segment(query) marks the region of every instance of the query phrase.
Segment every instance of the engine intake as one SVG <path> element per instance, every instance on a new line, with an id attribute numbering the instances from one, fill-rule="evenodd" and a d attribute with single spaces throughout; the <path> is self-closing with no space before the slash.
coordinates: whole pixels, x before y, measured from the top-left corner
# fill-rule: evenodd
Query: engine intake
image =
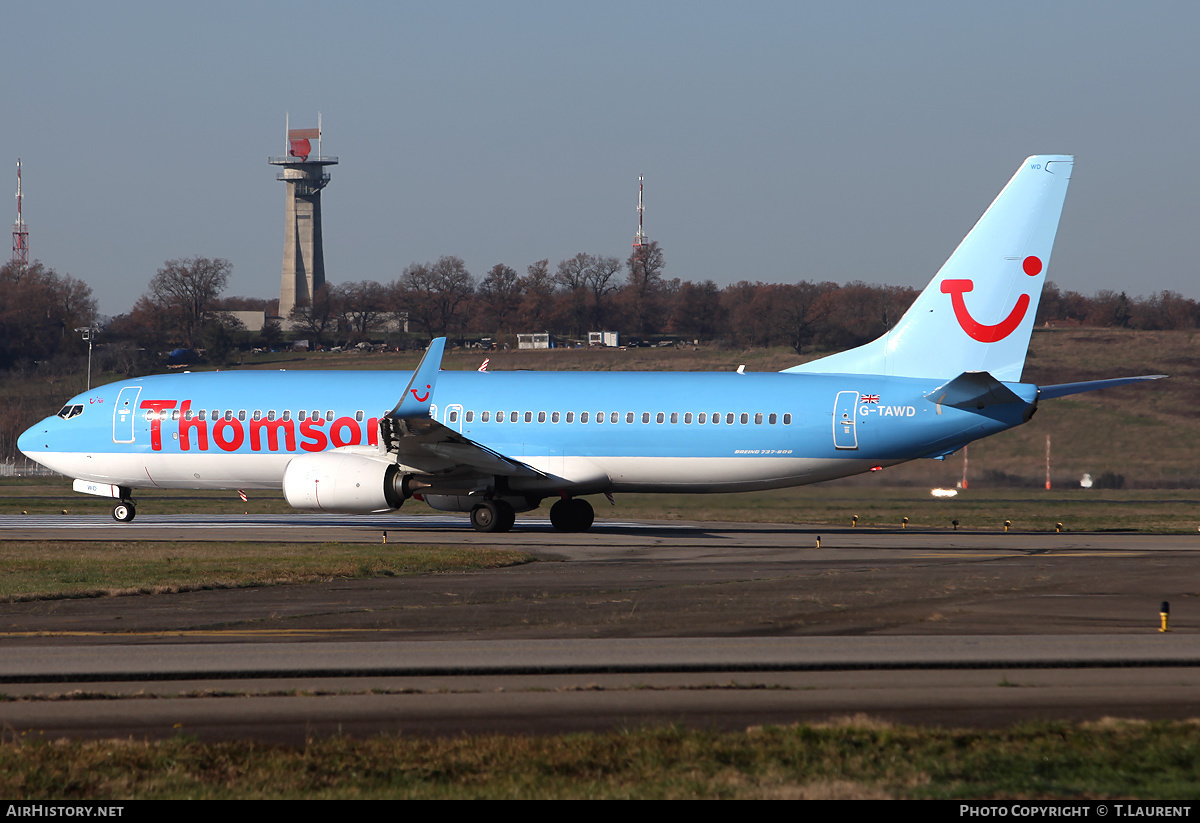
<path id="1" fill-rule="evenodd" d="M 340 513 L 375 513 L 398 509 L 411 493 L 407 491 L 406 478 L 395 463 L 363 455 L 332 452 L 324 452 L 294 457 L 285 468 L 282 485 L 284 497 L 289 505 L 300 510 Z"/>

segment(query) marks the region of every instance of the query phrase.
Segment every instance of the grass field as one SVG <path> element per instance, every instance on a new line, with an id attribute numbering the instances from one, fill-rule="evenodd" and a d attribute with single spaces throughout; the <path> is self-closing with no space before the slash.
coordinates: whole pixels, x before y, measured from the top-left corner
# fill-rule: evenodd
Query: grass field
<path id="1" fill-rule="evenodd" d="M 68 799 L 453 799 L 966 799 L 1125 799 L 1193 800 L 1200 796 L 1200 727 L 1195 723 L 1156 723 L 1026 724 L 1003 730 L 921 729 L 857 719 L 833 724 L 754 728 L 738 733 L 691 731 L 675 728 L 540 737 L 500 735 L 430 739 L 388 736 L 364 740 L 333 738 L 312 741 L 300 748 L 235 742 L 207 745 L 183 738 L 163 742 L 10 740 L 0 744 L 0 794 L 7 798 Z"/>

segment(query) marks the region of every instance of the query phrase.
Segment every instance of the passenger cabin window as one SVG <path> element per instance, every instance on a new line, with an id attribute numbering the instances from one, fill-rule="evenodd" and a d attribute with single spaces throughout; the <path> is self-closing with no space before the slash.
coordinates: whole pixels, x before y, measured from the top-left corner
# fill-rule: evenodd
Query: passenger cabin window
<path id="1" fill-rule="evenodd" d="M 474 414 L 473 410 L 469 410 L 465 412 L 465 422 L 469 423 L 473 422 Z"/>
<path id="2" fill-rule="evenodd" d="M 698 424 L 704 424 L 707 422 L 707 418 L 706 413 L 699 413 L 697 420 Z"/>
<path id="3" fill-rule="evenodd" d="M 247 414 L 246 410 L 239 410 L 238 417 L 239 421 L 245 421 Z"/>
<path id="4" fill-rule="evenodd" d="M 556 424 L 560 422 L 560 412 L 556 411 L 552 413 L 551 418 L 551 422 Z"/>
<path id="5" fill-rule="evenodd" d="M 783 416 L 783 421 L 784 425 L 790 425 L 792 421 L 792 415 L 789 413 L 785 413 Z"/>
<path id="6" fill-rule="evenodd" d="M 532 423 L 532 412 L 526 411 L 524 414 L 524 422 L 528 423 Z"/>
<path id="7" fill-rule="evenodd" d="M 641 419 L 643 424 L 648 424 L 650 421 L 650 412 L 644 412 Z"/>
<path id="8" fill-rule="evenodd" d="M 261 411 L 256 409 L 253 413 L 252 418 L 255 422 L 261 419 L 262 415 Z"/>
<path id="9" fill-rule="evenodd" d="M 451 410 L 448 415 L 448 421 L 455 424 L 458 420 L 458 410 Z M 359 414 L 363 414 L 360 411 Z"/>
<path id="10" fill-rule="evenodd" d="M 267 421 L 274 421 L 276 418 L 276 410 L 269 410 L 267 413 Z"/>
<path id="11" fill-rule="evenodd" d="M 580 422 L 584 424 L 589 422 L 589 412 L 581 412 L 580 415 Z"/>
<path id="12" fill-rule="evenodd" d="M 364 411 L 358 410 L 355 414 L 355 420 L 358 422 L 362 422 L 364 419 Z"/>
<path id="13" fill-rule="evenodd" d="M 769 425 L 777 425 L 778 417 L 776 413 L 771 413 L 768 418 Z"/>
<path id="14" fill-rule="evenodd" d="M 574 411 L 570 411 L 566 413 L 566 423 L 574 423 Z"/>
<path id="15" fill-rule="evenodd" d="M 632 412 L 626 412 L 626 424 L 630 424 L 634 423 L 635 419 L 635 414 Z"/>
<path id="16" fill-rule="evenodd" d="M 539 411 L 538 416 L 538 423 L 546 423 L 546 412 L 542 411 Z"/>
<path id="17" fill-rule="evenodd" d="M 490 411 L 483 411 L 481 414 L 481 422 L 485 423 L 489 422 L 490 415 Z"/>

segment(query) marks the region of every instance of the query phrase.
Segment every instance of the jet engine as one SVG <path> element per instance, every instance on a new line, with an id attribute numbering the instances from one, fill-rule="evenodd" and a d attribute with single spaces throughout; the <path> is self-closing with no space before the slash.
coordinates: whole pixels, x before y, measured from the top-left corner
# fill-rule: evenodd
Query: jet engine
<path id="1" fill-rule="evenodd" d="M 395 463 L 364 455 L 348 453 L 323 452 L 294 457 L 285 468 L 282 483 L 283 494 L 289 505 L 300 510 L 342 513 L 373 513 L 398 509 L 409 495 L 406 490 L 406 477 Z"/>

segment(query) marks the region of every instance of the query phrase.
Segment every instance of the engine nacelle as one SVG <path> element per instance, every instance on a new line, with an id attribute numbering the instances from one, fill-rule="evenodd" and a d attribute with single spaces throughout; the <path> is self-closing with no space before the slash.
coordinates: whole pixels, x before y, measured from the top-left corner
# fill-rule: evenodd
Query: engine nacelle
<path id="1" fill-rule="evenodd" d="M 399 508 L 405 499 L 403 476 L 396 464 L 360 454 L 331 452 L 322 452 L 295 457 L 285 467 L 282 484 L 283 493 L 288 504 L 296 509 L 337 513 L 369 513 L 390 511 Z"/>

